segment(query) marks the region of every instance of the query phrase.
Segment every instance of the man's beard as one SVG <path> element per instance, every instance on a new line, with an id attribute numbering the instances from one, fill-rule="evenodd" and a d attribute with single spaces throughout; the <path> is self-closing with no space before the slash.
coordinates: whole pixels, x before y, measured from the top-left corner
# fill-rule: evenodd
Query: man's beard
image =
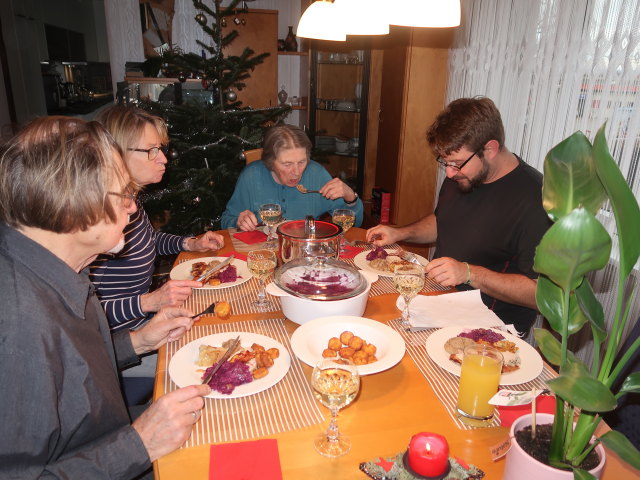
<path id="1" fill-rule="evenodd" d="M 487 178 L 489 173 L 489 166 L 484 158 L 478 157 L 482 163 L 482 168 L 480 172 L 473 178 L 469 178 L 465 176 L 459 177 L 461 178 L 453 177 L 453 178 L 457 183 L 459 190 L 464 193 L 467 193 L 473 190 L 474 187 L 483 184 Z"/>
<path id="2" fill-rule="evenodd" d="M 122 236 L 118 243 L 113 247 L 106 252 L 108 254 L 117 254 L 122 251 L 125 245 L 125 241 L 124 236 Z"/>

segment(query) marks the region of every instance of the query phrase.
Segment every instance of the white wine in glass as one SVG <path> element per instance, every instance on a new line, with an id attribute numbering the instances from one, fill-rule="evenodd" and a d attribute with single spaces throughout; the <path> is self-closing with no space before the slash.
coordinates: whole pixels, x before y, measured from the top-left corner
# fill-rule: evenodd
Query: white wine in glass
<path id="1" fill-rule="evenodd" d="M 253 276 L 257 278 L 260 284 L 260 288 L 257 299 L 253 304 L 260 308 L 265 308 L 271 306 L 271 302 L 266 300 L 265 283 L 266 278 L 273 273 L 276 267 L 277 263 L 275 252 L 273 250 L 265 249 L 260 249 L 248 252 L 247 259 L 247 264 L 249 269 Z"/>
<path id="2" fill-rule="evenodd" d="M 360 378 L 355 364 L 349 360 L 333 358 L 325 358 L 318 363 L 312 372 L 312 385 L 316 399 L 331 411 L 331 420 L 327 431 L 319 435 L 314 442 L 316 450 L 322 455 L 333 458 L 346 454 L 351 449 L 351 442 L 349 438 L 339 432 L 337 421 L 338 410 L 350 404 L 357 396 L 360 386 Z"/>
<path id="3" fill-rule="evenodd" d="M 333 223 L 342 227 L 343 231 L 342 244 L 350 244 L 346 240 L 345 236 L 347 231 L 354 225 L 356 216 L 354 211 L 349 209 L 337 209 L 333 211 L 332 218 Z"/>
<path id="4" fill-rule="evenodd" d="M 269 243 L 273 238 L 273 227 L 281 221 L 282 217 L 282 210 L 280 205 L 275 203 L 270 203 L 268 204 L 262 204 L 259 209 L 259 213 L 261 218 L 264 223 L 268 228 L 268 233 L 267 242 Z"/>
<path id="5" fill-rule="evenodd" d="M 399 265 L 394 268 L 393 282 L 395 290 L 404 298 L 405 306 L 402 315 L 404 325 L 409 328 L 410 324 L 409 322 L 410 316 L 409 306 L 410 302 L 424 286 L 424 268 L 419 265 L 412 264 L 410 265 Z"/>

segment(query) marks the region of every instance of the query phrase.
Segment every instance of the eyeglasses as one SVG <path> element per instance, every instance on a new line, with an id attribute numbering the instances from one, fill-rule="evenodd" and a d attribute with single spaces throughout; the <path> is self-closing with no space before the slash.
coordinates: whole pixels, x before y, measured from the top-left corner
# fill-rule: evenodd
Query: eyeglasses
<path id="1" fill-rule="evenodd" d="M 152 147 L 148 149 L 131 148 L 127 148 L 128 151 L 145 152 L 148 156 L 148 160 L 151 161 L 155 159 L 158 155 L 161 150 L 166 156 L 166 154 L 168 149 L 164 146 L 160 146 L 162 147 Z"/>
<path id="2" fill-rule="evenodd" d="M 123 199 L 123 206 L 127 209 L 131 207 L 136 201 L 138 195 L 137 191 L 136 193 L 121 193 L 109 191 L 108 190 L 107 194 L 117 196 Z M 130 192 L 129 188 L 126 190 Z"/>
<path id="3" fill-rule="evenodd" d="M 475 156 L 480 153 L 483 149 L 483 148 L 476 151 L 469 157 L 463 162 L 459 165 L 454 163 L 449 163 L 440 157 L 437 158 L 436 161 L 445 168 L 449 167 L 459 171 Z"/>

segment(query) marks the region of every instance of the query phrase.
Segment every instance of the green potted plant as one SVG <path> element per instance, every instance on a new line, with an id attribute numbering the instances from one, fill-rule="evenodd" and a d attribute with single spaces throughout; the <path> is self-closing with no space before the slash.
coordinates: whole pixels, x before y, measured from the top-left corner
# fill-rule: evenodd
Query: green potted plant
<path id="1" fill-rule="evenodd" d="M 640 339 L 636 339 L 631 348 L 616 361 L 624 330 L 636 291 L 628 292 L 627 283 L 640 254 L 640 209 L 637 201 L 608 150 L 603 126 L 597 133 L 593 144 L 579 131 L 553 148 L 546 156 L 544 166 L 543 206 L 554 223 L 543 237 L 536 251 L 534 268 L 539 274 L 536 295 L 537 306 L 557 336 L 545 329 L 535 329 L 534 335 L 545 360 L 559 368 L 559 376 L 549 381 L 548 386 L 556 394 L 556 408 L 549 451 L 549 465 L 578 480 L 595 479 L 595 475 L 579 468 L 585 457 L 601 442 L 635 468 L 640 470 L 640 453 L 623 434 L 612 430 L 594 439 L 596 429 L 601 421 L 601 414 L 616 409 L 618 398 L 626 392 L 640 392 L 640 371 L 627 377 L 617 393 L 610 391 L 629 359 L 640 346 Z M 608 265 L 612 250 L 612 239 L 595 216 L 607 200 L 615 217 L 618 237 L 618 261 L 617 300 L 613 320 L 607 328 L 603 309 L 585 275 Z M 568 350 L 568 338 L 583 328 L 591 328 L 595 354 L 589 366 Z M 504 479 L 514 471 L 508 456 Z M 521 469 L 517 478 L 538 478 L 524 476 Z"/>

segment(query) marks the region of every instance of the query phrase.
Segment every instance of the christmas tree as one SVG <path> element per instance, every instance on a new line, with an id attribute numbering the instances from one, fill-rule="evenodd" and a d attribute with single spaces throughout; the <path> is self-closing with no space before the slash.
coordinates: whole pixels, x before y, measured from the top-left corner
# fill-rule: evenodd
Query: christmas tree
<path id="1" fill-rule="evenodd" d="M 188 78 L 199 78 L 206 94 L 180 103 L 141 102 L 139 106 L 164 118 L 168 126 L 170 143 L 167 155 L 169 162 L 162 182 L 150 187 L 143 196 L 146 210 L 154 222 L 170 233 L 187 235 L 200 233 L 206 229 L 219 229 L 219 220 L 232 193 L 238 176 L 245 164 L 242 154 L 244 150 L 261 147 L 263 129 L 279 121 L 289 112 L 290 107 L 255 109 L 243 107 L 235 92 L 245 87 L 244 80 L 250 76 L 253 69 L 264 60 L 268 53 L 257 54 L 247 47 L 240 56 L 225 56 L 224 48 L 232 42 L 241 40 L 236 30 L 223 30 L 229 20 L 237 15 L 239 0 L 234 0 L 224 8 L 219 0 L 215 0 L 211 9 L 200 0 L 192 0 L 198 12 L 194 20 L 211 38 L 210 45 L 197 41 L 202 50 L 201 54 L 183 52 L 175 46 L 159 56 L 147 60 L 143 68 L 147 71 L 160 69 L 166 77 L 177 77 L 182 83 Z"/>

